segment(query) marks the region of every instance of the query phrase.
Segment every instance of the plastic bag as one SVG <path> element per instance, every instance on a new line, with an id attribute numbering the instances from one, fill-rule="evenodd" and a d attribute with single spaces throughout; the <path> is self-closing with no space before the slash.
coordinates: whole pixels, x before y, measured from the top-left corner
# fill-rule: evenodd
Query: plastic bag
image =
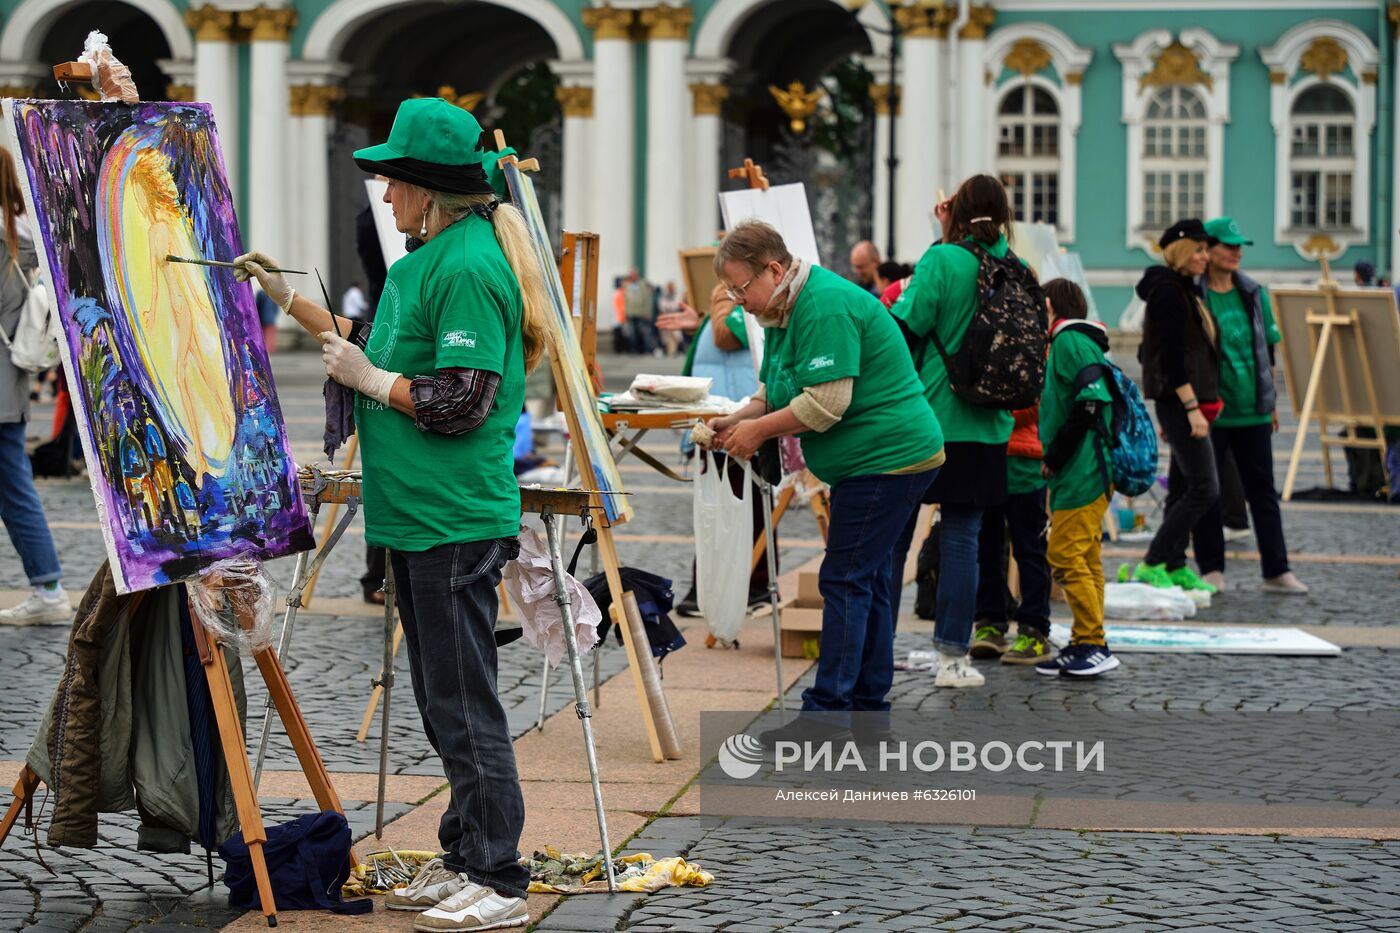
<path id="1" fill-rule="evenodd" d="M 192 613 L 211 635 L 224 645 L 236 646 L 242 655 L 250 656 L 270 646 L 272 641 L 274 586 L 258 561 L 242 558 L 233 558 L 214 562 L 201 573 L 200 577 L 186 582 Z"/>
<path id="2" fill-rule="evenodd" d="M 531 646 L 544 652 L 551 667 L 557 666 L 566 652 L 562 609 L 556 600 L 556 586 L 547 541 L 528 526 L 520 525 L 520 552 L 516 560 L 506 563 L 502 578 L 512 604 L 521 614 L 525 640 Z M 587 654 L 598 642 L 598 627 L 602 620 L 601 611 L 589 591 L 573 576 L 566 574 L 565 580 L 580 654 Z"/>
<path id="3" fill-rule="evenodd" d="M 751 497 L 753 478 L 748 464 L 743 465 L 744 483 L 741 497 L 734 496 L 728 477 L 729 459 L 720 457 L 718 467 L 713 456 L 706 454 L 705 469 L 694 477 L 694 499 L 693 514 L 696 542 L 696 564 L 695 581 L 698 605 L 713 635 L 726 645 L 734 642 L 746 614 L 754 535 Z"/>
<path id="4" fill-rule="evenodd" d="M 121 102 L 132 104 L 139 103 L 139 96 L 129 69 L 113 55 L 108 42 L 108 37 L 100 31 L 92 30 L 86 38 L 83 52 L 78 61 L 91 65 L 93 72 L 93 85 L 98 91 L 103 102 Z"/>
<path id="5" fill-rule="evenodd" d="M 1108 583 L 1105 587 L 1105 618 L 1129 621 L 1177 621 L 1192 617 L 1197 613 L 1197 601 L 1180 587 L 1158 588 L 1144 583 Z"/>

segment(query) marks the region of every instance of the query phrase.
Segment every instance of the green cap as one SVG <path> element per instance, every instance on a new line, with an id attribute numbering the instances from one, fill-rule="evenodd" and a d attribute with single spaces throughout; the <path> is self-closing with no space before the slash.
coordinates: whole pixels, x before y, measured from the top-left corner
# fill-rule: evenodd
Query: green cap
<path id="1" fill-rule="evenodd" d="M 1244 236 L 1233 218 L 1224 216 L 1209 221 L 1204 224 L 1205 232 L 1224 245 L 1253 245 L 1253 241 L 1248 239 Z"/>
<path id="2" fill-rule="evenodd" d="M 446 166 L 462 166 L 480 164 L 484 154 L 477 146 L 482 131 L 477 119 L 468 112 L 442 98 L 417 98 L 404 101 L 400 104 L 387 142 L 355 151 L 352 156 L 356 161 L 385 162 L 406 158 Z"/>

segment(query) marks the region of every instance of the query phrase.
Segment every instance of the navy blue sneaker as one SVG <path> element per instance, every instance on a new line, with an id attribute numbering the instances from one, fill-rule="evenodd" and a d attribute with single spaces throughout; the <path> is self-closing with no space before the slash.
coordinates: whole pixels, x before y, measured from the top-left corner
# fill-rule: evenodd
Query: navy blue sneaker
<path id="1" fill-rule="evenodd" d="M 1100 675 L 1119 667 L 1120 663 L 1106 645 L 1082 644 L 1084 645 L 1071 646 L 1078 649 L 1073 657 L 1063 666 L 1062 675 L 1073 677 L 1091 677 Z"/>
<path id="2" fill-rule="evenodd" d="M 1082 646 L 1070 644 L 1060 650 L 1057 655 L 1045 658 L 1034 666 L 1037 673 L 1050 676 L 1059 676 L 1065 669 L 1077 656 Z"/>

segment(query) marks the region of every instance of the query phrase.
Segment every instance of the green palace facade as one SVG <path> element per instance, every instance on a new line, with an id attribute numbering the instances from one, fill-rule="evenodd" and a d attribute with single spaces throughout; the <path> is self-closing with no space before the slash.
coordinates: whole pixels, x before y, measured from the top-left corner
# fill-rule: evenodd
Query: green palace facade
<path id="1" fill-rule="evenodd" d="M 923 0 L 909 4 L 824 0 L 698 0 L 692 3 L 409 0 L 298 0 L 282 4 L 211 0 L 0 0 L 0 89 L 9 96 L 55 95 L 50 65 L 77 57 L 88 29 L 101 29 L 132 69 L 144 97 L 209 101 L 214 107 L 247 241 L 290 262 L 324 269 L 335 290 L 358 276 L 352 224 L 367 195 L 348 152 L 387 133 L 397 101 L 412 95 L 447 95 L 544 164 L 538 184 L 553 224 L 601 233 L 605 278 L 638 268 L 654 282 L 677 279 L 676 250 L 712 242 L 719 223 L 716 194 L 731 185 L 724 171 L 751 156 L 775 182 L 805 182 L 826 264 L 844 270 L 848 246 L 867 235 L 896 258 L 912 263 L 935 235 L 929 213 L 938 192 L 979 171 L 1005 179 L 1020 219 L 1054 224 L 1062 245 L 1080 255 L 1104 318 L 1118 320 L 1159 231 L 1180 217 L 1231 214 L 1254 241 L 1245 265 L 1265 282 L 1296 282 L 1316 277 L 1318 251 L 1344 266 L 1368 259 L 1384 274 L 1400 266 L 1400 128 L 1395 117 L 1400 4 L 1378 0 Z"/>

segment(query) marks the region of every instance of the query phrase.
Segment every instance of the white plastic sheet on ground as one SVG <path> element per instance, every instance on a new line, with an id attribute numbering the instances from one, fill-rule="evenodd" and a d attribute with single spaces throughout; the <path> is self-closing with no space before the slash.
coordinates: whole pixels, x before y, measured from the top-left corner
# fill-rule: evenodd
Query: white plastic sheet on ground
<path id="1" fill-rule="evenodd" d="M 555 598 L 555 582 L 547 542 L 529 526 L 520 527 L 520 554 L 516 560 L 508 563 L 503 571 L 503 581 L 513 607 L 521 614 L 524 639 L 533 647 L 543 651 L 551 666 L 556 666 L 566 652 L 562 610 Z M 566 586 L 575 622 L 575 631 L 581 655 L 588 652 L 597 644 L 601 612 L 588 590 L 571 575 L 566 575 Z"/>
<path id="2" fill-rule="evenodd" d="M 706 469 L 694 476 L 694 504 L 693 515 L 696 543 L 696 589 L 698 606 L 713 635 L 726 644 L 734 642 L 747 612 L 747 600 L 754 535 L 752 504 L 752 475 L 746 464 L 742 495 L 736 497 L 731 489 L 726 466 L 717 467 L 707 453 Z"/>
<path id="3" fill-rule="evenodd" d="M 1180 587 L 1158 588 L 1144 583 L 1108 583 L 1105 587 L 1105 617 L 1109 619 L 1132 620 L 1177 621 L 1196 616 L 1197 601 Z"/>

